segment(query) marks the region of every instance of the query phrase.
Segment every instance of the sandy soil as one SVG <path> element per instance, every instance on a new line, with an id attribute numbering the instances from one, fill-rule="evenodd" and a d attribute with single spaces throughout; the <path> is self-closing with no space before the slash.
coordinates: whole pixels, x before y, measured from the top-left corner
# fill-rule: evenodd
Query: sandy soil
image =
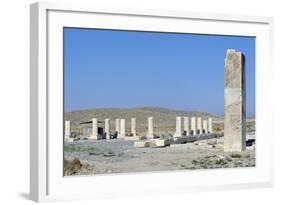
<path id="1" fill-rule="evenodd" d="M 92 140 L 78 141 L 65 144 L 64 155 L 66 161 L 65 164 L 65 175 L 84 175 L 101 174 L 118 173 L 141 172 L 181 170 L 227 168 L 242 167 L 255 167 L 255 150 L 247 150 L 241 153 L 224 153 L 222 147 L 218 144 L 212 146 L 202 142 L 201 145 L 195 145 L 199 143 L 192 143 L 182 144 L 160 148 L 135 148 L 132 141 L 125 141 L 121 139 L 108 140 L 110 141 L 102 140 L 96 141 Z M 75 159 L 76 157 L 76 165 L 69 169 L 69 161 Z M 77 160 L 79 158 L 80 164 Z"/>

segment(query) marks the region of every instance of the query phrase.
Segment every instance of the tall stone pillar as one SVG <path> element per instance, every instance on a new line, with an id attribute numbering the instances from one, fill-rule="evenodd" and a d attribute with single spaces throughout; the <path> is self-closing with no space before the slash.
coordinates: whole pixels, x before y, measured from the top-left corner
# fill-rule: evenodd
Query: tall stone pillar
<path id="1" fill-rule="evenodd" d="M 136 118 L 131 118 L 131 134 L 134 136 L 136 136 Z"/>
<path id="2" fill-rule="evenodd" d="M 208 118 L 208 133 L 212 134 L 213 132 L 213 125 L 212 118 Z"/>
<path id="3" fill-rule="evenodd" d="M 197 134 L 196 121 L 196 117 L 192 117 L 191 120 L 191 130 L 194 136 L 195 135 Z"/>
<path id="4" fill-rule="evenodd" d="M 93 118 L 92 121 L 92 136 L 91 134 L 90 139 L 98 139 L 98 122 L 97 118 Z"/>
<path id="5" fill-rule="evenodd" d="M 105 127 L 106 139 L 110 139 L 110 119 L 106 118 L 108 119 L 105 119 Z"/>
<path id="6" fill-rule="evenodd" d="M 70 121 L 65 121 L 64 132 L 65 139 L 64 137 L 65 141 L 65 142 L 69 142 L 70 141 L 71 129 L 70 125 Z"/>
<path id="7" fill-rule="evenodd" d="M 240 152 L 246 149 L 246 120 L 245 89 L 245 58 L 243 54 L 232 49 L 228 49 L 226 54 L 225 65 L 225 85 L 224 96 L 225 100 L 224 109 L 225 113 L 224 125 L 224 152 Z"/>
<path id="8" fill-rule="evenodd" d="M 200 136 L 202 133 L 202 121 L 201 117 L 198 117 L 197 120 L 197 131 Z"/>
<path id="9" fill-rule="evenodd" d="M 120 135 L 121 139 L 123 136 L 124 138 L 126 134 L 126 130 L 125 119 L 120 119 Z"/>
<path id="10" fill-rule="evenodd" d="M 174 135 L 174 138 L 177 138 L 182 136 L 181 126 L 182 122 L 181 124 L 181 118 L 182 117 L 178 116 L 176 118 L 176 131 Z"/>
<path id="11" fill-rule="evenodd" d="M 148 131 L 146 137 L 150 139 L 153 139 L 154 138 L 153 129 L 153 117 L 148 117 Z"/>
<path id="12" fill-rule="evenodd" d="M 203 120 L 203 133 L 206 134 L 208 133 L 208 127 L 207 124 L 208 126 L 208 121 L 207 120 Z"/>
<path id="13" fill-rule="evenodd" d="M 118 117 L 115 122 L 115 130 L 119 136 L 120 133 L 120 120 Z"/>
<path id="14" fill-rule="evenodd" d="M 186 136 L 190 135 L 189 134 L 189 118 L 188 117 L 184 117 L 184 131 L 186 132 Z"/>

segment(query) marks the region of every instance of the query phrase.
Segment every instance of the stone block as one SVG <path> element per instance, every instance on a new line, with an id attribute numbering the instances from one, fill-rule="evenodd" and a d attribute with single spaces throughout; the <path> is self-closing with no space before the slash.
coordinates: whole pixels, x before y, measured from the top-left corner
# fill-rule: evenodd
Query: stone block
<path id="1" fill-rule="evenodd" d="M 169 145 L 174 141 L 170 139 L 156 139 L 152 142 L 151 142 L 150 146 L 155 147 L 164 147 Z"/>
<path id="2" fill-rule="evenodd" d="M 66 138 L 65 141 L 65 143 L 68 143 L 73 142 L 73 138 Z"/>
<path id="3" fill-rule="evenodd" d="M 195 147 L 194 143 L 187 143 L 185 144 L 171 144 L 170 147 L 173 148 L 190 148 Z"/>
<path id="4" fill-rule="evenodd" d="M 134 143 L 134 147 L 138 148 L 149 147 L 150 145 L 150 141 L 135 141 Z"/>
<path id="5" fill-rule="evenodd" d="M 174 139 L 174 143 L 177 144 L 183 144 L 188 142 L 188 138 L 190 137 L 180 137 L 182 138 L 178 138 Z"/>
<path id="6" fill-rule="evenodd" d="M 144 140 L 147 138 L 144 136 L 129 136 L 131 137 L 127 136 L 123 138 L 125 139 L 123 140 L 130 141 L 135 141 Z"/>

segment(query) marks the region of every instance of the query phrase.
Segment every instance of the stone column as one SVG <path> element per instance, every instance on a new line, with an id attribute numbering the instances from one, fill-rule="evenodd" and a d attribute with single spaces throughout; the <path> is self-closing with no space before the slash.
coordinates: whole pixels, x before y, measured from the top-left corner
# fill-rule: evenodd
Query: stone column
<path id="1" fill-rule="evenodd" d="M 198 117 L 197 120 L 197 126 L 198 134 L 201 135 L 202 133 L 202 121 L 201 117 Z"/>
<path id="2" fill-rule="evenodd" d="M 136 136 L 136 118 L 131 118 L 131 134 L 134 136 Z"/>
<path id="3" fill-rule="evenodd" d="M 126 133 L 125 119 L 120 119 L 120 137 L 125 137 Z"/>
<path id="4" fill-rule="evenodd" d="M 65 141 L 66 142 L 68 142 L 70 139 L 71 132 L 70 121 L 65 121 L 64 131 Z"/>
<path id="5" fill-rule="evenodd" d="M 153 139 L 154 138 L 153 129 L 153 117 L 148 117 L 148 129 L 147 136 L 146 137 L 150 139 Z"/>
<path id="6" fill-rule="evenodd" d="M 228 49 L 226 54 L 225 65 L 225 86 L 224 95 L 225 101 L 224 108 L 225 112 L 224 126 L 224 152 L 240 152 L 246 149 L 246 119 L 245 112 L 246 114 L 245 95 L 245 58 L 243 54 L 232 49 Z"/>
<path id="7" fill-rule="evenodd" d="M 196 121 L 196 117 L 192 117 L 191 120 L 191 130 L 193 133 L 193 135 L 196 135 L 197 134 Z"/>
<path id="8" fill-rule="evenodd" d="M 120 120 L 121 119 L 117 118 L 115 124 L 115 130 L 119 136 L 120 133 Z"/>
<path id="9" fill-rule="evenodd" d="M 110 139 L 110 119 L 106 118 L 108 119 L 105 119 L 105 127 L 106 139 Z"/>
<path id="10" fill-rule="evenodd" d="M 189 118 L 188 117 L 184 117 L 184 131 L 186 131 L 186 136 L 190 135 L 189 134 Z"/>
<path id="11" fill-rule="evenodd" d="M 176 118 L 176 131 L 174 135 L 174 138 L 177 138 L 182 136 L 182 135 L 181 131 L 182 133 L 181 128 L 181 118 L 182 117 L 178 116 Z"/>
<path id="12" fill-rule="evenodd" d="M 208 133 L 212 134 L 213 132 L 212 119 L 213 118 L 208 118 Z"/>
<path id="13" fill-rule="evenodd" d="M 206 134 L 208 133 L 208 125 L 207 127 L 208 121 L 207 120 L 203 120 L 203 133 Z"/>
<path id="14" fill-rule="evenodd" d="M 90 139 L 98 139 L 98 122 L 97 118 L 92 118 L 92 136 L 91 134 Z"/>

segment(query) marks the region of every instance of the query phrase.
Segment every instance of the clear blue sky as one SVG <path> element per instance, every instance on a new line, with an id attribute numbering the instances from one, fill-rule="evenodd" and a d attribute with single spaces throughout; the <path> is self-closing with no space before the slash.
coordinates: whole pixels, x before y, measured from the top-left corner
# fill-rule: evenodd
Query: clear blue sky
<path id="1" fill-rule="evenodd" d="M 64 101 L 65 111 L 95 108 L 119 107 L 124 108 L 150 106 L 157 106 L 190 111 L 205 111 L 220 115 L 224 114 L 224 60 L 227 48 L 235 49 L 244 53 L 246 57 L 246 83 L 247 115 L 252 117 L 255 113 L 255 38 L 251 37 L 223 36 L 167 33 L 120 31 L 88 29 L 64 28 Z"/>

